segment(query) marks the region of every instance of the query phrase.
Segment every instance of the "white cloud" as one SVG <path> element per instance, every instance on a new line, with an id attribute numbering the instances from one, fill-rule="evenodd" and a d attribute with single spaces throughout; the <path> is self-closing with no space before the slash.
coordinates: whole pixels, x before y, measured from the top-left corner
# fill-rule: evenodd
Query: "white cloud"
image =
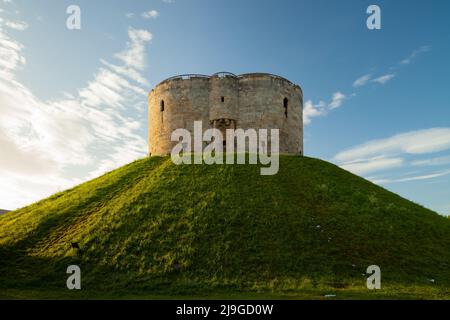
<path id="1" fill-rule="evenodd" d="M 364 176 L 369 180 L 376 184 L 383 185 L 397 183 L 411 183 L 415 181 L 419 181 L 430 180 L 450 175 L 449 167 L 436 172 L 427 172 L 425 166 L 442 165 L 450 164 L 450 156 L 446 156 L 410 161 L 405 160 L 406 156 L 411 157 L 415 155 L 437 152 L 441 152 L 450 149 L 450 128 L 432 128 L 429 129 L 413 131 L 395 135 L 386 139 L 374 140 L 340 152 L 334 156 L 333 161 L 343 168 L 355 174 Z M 369 174 L 376 172 L 383 173 L 384 170 L 384 174 L 380 176 L 365 176 Z M 404 173 L 404 167 L 410 167 L 413 166 L 415 170 Z M 437 181 L 429 181 L 432 183 Z"/>
<path id="2" fill-rule="evenodd" d="M 332 97 L 331 101 L 328 103 L 321 101 L 317 104 L 315 104 L 310 100 L 306 101 L 304 105 L 303 112 L 303 121 L 305 125 L 309 125 L 314 117 L 324 116 L 330 111 L 341 106 L 344 100 L 347 99 L 346 95 L 340 92 L 335 92 Z"/>
<path id="3" fill-rule="evenodd" d="M 395 77 L 395 74 L 388 74 L 381 76 L 372 80 L 372 82 L 375 82 L 380 84 L 384 84 L 386 83 Z"/>
<path id="4" fill-rule="evenodd" d="M 406 58 L 401 61 L 400 60 L 400 64 L 405 65 L 409 64 L 416 58 L 420 55 L 424 53 L 428 52 L 432 49 L 431 48 L 430 46 L 421 46 L 420 48 L 416 49 Z"/>
<path id="5" fill-rule="evenodd" d="M 444 176 L 450 174 L 450 170 L 445 170 L 447 171 L 443 171 L 435 173 L 424 175 L 409 177 L 394 180 L 394 182 L 406 182 L 410 181 L 423 180 L 432 179 L 438 177 Z"/>
<path id="6" fill-rule="evenodd" d="M 384 139 L 370 141 L 352 148 L 340 152 L 332 158 L 340 167 L 359 175 L 401 167 L 405 165 L 421 166 L 442 165 L 450 163 L 450 157 L 441 157 L 429 159 L 412 161 L 407 163 L 403 158 L 404 154 L 415 155 L 444 151 L 450 149 L 450 128 L 432 128 L 428 129 L 403 133 Z M 435 178 L 448 174 L 447 171 L 437 173 L 417 175 L 413 177 L 406 177 L 393 179 L 377 178 L 371 177 L 367 178 L 376 183 L 402 182 Z"/>
<path id="7" fill-rule="evenodd" d="M 396 155 L 404 153 L 409 154 L 422 154 L 442 151 L 450 149 L 450 128 L 433 128 L 408 132 L 392 136 L 392 137 L 384 139 L 370 141 L 360 145 L 338 153 L 334 158 L 337 162 L 348 162 L 353 161 L 356 159 L 365 159 L 377 156 Z"/>
<path id="8" fill-rule="evenodd" d="M 109 63 L 103 59 L 101 59 L 101 63 L 108 67 L 108 68 L 121 75 L 127 77 L 132 80 L 144 86 L 148 87 L 149 85 L 148 81 L 137 71 L 134 69 L 129 67 L 119 66 Z"/>
<path id="9" fill-rule="evenodd" d="M 11 175 L 8 173 L 3 173 L 0 177 L 1 203 L 2 208 L 13 209 L 22 204 L 29 204 L 34 202 L 41 198 L 52 194 L 56 192 L 62 191 L 82 182 L 82 180 L 71 179 L 67 179 L 54 175 L 48 174 L 39 178 L 41 181 L 45 179 L 45 183 L 41 183 L 35 176 L 23 176 Z M 42 195 L 42 197 L 37 197 L 37 195 Z"/>
<path id="10" fill-rule="evenodd" d="M 353 87 L 359 87 L 363 86 L 368 83 L 372 76 L 371 74 L 366 74 L 355 80 L 353 84 Z"/>
<path id="11" fill-rule="evenodd" d="M 16 69 L 25 65 L 26 61 L 25 57 L 22 55 L 23 45 L 15 41 L 10 38 L 4 33 L 0 30 L 0 73 L 4 79 L 8 78 L 8 79 L 12 78 L 12 71 L 16 70 Z M 1 21 L 0 24 L 1 27 Z"/>
<path id="12" fill-rule="evenodd" d="M 396 178 L 392 179 L 388 178 L 374 178 L 370 179 L 373 183 L 380 184 L 386 184 L 395 183 L 408 182 L 415 181 L 428 180 L 436 178 L 445 176 L 450 174 L 450 170 L 443 170 L 445 171 L 436 172 L 428 174 L 409 176 L 402 178 Z"/>
<path id="13" fill-rule="evenodd" d="M 149 31 L 136 29 L 129 27 L 128 34 L 131 41 L 127 45 L 127 49 L 124 51 L 115 55 L 119 59 L 123 61 L 127 67 L 131 67 L 136 69 L 141 70 L 145 67 L 145 43 L 152 40 L 152 35 Z"/>
<path id="14" fill-rule="evenodd" d="M 316 105 L 310 100 L 305 103 L 303 112 L 304 120 L 304 125 L 311 123 L 313 117 L 324 116 L 330 111 L 341 106 L 345 100 L 356 95 L 355 93 L 348 96 L 339 91 L 334 93 L 331 101 L 325 106 L 322 105 L 322 102 Z M 379 84 L 383 85 L 387 83 L 391 80 L 396 77 L 396 73 L 390 73 L 379 76 L 375 78 L 371 78 L 374 76 L 370 73 L 368 73 L 360 77 L 353 82 L 353 87 L 358 88 L 366 85 L 370 82 Z M 409 64 L 410 61 L 415 58 L 422 53 L 430 50 L 430 46 L 424 46 L 414 51 L 407 59 L 403 60 L 403 64 Z"/>
<path id="15" fill-rule="evenodd" d="M 321 101 L 316 105 L 313 104 L 311 100 L 309 100 L 305 103 L 303 111 L 303 121 L 305 125 L 309 124 L 312 120 L 313 117 L 316 117 L 321 116 L 326 114 L 326 104 L 322 101 Z"/>
<path id="16" fill-rule="evenodd" d="M 361 175 L 376 171 L 384 170 L 398 167 L 402 166 L 404 162 L 402 158 L 393 158 L 375 157 L 375 158 L 358 161 L 351 162 L 349 163 L 345 163 L 341 165 L 342 168 L 351 172 L 355 174 Z"/>
<path id="17" fill-rule="evenodd" d="M 152 10 L 142 13 L 142 17 L 144 17 L 146 19 L 154 19 L 158 17 L 159 16 L 159 12 L 155 10 Z"/>
<path id="18" fill-rule="evenodd" d="M 366 74 L 355 80 L 353 84 L 353 87 L 361 87 L 367 84 L 369 81 L 380 84 L 385 84 L 391 80 L 397 75 L 393 73 L 389 73 L 375 78 L 376 79 L 372 79 L 372 74 Z M 431 50 L 431 46 L 423 46 L 415 50 L 406 58 L 401 61 L 400 64 L 405 65 L 409 64 L 416 58 L 420 55 Z"/>
<path id="19" fill-rule="evenodd" d="M 444 156 L 442 157 L 437 157 L 429 159 L 417 160 L 411 162 L 412 165 L 415 166 L 438 166 L 443 165 L 450 164 L 450 156 Z"/>
<path id="20" fill-rule="evenodd" d="M 126 18 L 130 18 L 129 19 L 134 17 L 136 15 L 134 13 L 128 12 L 130 13 L 126 13 L 125 16 Z"/>
<path id="21" fill-rule="evenodd" d="M 0 207 L 11 209 L 19 207 L 90 178 L 129 162 L 146 154 L 147 147 L 145 139 L 141 135 L 140 124 L 145 117 L 146 89 L 139 86 L 148 82 L 139 72 L 145 67 L 145 42 L 150 41 L 151 35 L 148 31 L 129 28 L 128 34 L 130 39 L 126 50 L 117 55 L 122 64 L 114 65 L 102 59 L 103 65 L 87 85 L 74 94 L 66 93 L 64 99 L 42 101 L 28 88 L 16 79 L 16 72 L 27 64 L 23 52 L 23 45 L 9 36 L 1 27 L 0 21 L 0 149 L 2 153 L 0 160 Z M 69 173 L 74 171 L 83 179 L 75 178 Z"/>
<path id="22" fill-rule="evenodd" d="M 9 28 L 21 31 L 25 30 L 28 28 L 28 24 L 24 22 L 20 21 L 5 21 L 5 26 L 9 27 Z"/>
<path id="23" fill-rule="evenodd" d="M 125 94 L 139 94 L 145 96 L 146 92 L 144 89 L 131 84 L 124 78 L 108 69 L 100 68 L 98 73 L 95 77 L 93 81 L 89 82 L 88 86 L 79 91 L 79 96 L 83 99 L 82 103 L 86 106 L 93 106 L 108 105 L 114 107 L 126 107 L 122 104 L 129 98 Z"/>
<path id="24" fill-rule="evenodd" d="M 328 105 L 330 109 L 334 109 L 340 107 L 345 99 L 346 99 L 346 97 L 343 93 L 339 92 L 337 92 L 333 94 L 332 100 L 329 105 Z"/>

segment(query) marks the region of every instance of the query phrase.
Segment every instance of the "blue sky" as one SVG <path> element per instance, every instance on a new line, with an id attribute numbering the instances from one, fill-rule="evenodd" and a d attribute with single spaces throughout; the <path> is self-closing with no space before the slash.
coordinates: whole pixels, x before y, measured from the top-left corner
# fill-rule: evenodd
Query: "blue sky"
<path id="1" fill-rule="evenodd" d="M 376 1 L 350 0 L 338 1 L 184 0 L 124 1 L 116 0 L 64 1 L 38 0 L 0 0 L 0 184 L 0 207 L 8 209 L 19 207 L 146 155 L 146 93 L 158 82 L 172 75 L 186 73 L 212 74 L 218 71 L 229 71 L 237 74 L 249 72 L 267 72 L 281 75 L 302 86 L 305 97 L 305 153 L 337 164 L 407 198 L 446 215 L 450 214 L 450 27 L 448 20 L 450 1 Z M 371 3 L 381 7 L 382 30 L 368 30 L 366 9 Z M 74 3 L 81 8 L 81 30 L 68 30 L 66 8 Z"/>

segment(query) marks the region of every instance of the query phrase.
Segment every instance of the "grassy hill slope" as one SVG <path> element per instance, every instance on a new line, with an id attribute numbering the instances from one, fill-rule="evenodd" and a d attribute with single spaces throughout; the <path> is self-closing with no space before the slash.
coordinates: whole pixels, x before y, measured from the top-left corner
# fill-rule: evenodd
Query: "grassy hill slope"
<path id="1" fill-rule="evenodd" d="M 96 297 L 98 292 L 130 294 L 139 296 L 209 294 L 220 292 L 236 293 L 243 292 L 300 293 L 304 290 L 350 290 L 356 287 L 364 288 L 367 266 L 375 264 L 381 267 L 383 288 L 415 287 L 430 291 L 429 296 L 450 297 L 450 220 L 324 161 L 305 157 L 281 156 L 279 174 L 272 176 L 261 176 L 257 165 L 173 165 L 169 157 L 153 157 L 137 161 L 91 181 L 22 209 L 0 216 L 0 291 L 31 290 L 31 297 L 37 297 L 47 291 L 64 291 L 67 276 L 67 265 L 74 264 L 81 266 L 83 294 Z M 70 242 L 78 242 L 81 250 L 73 249 Z"/>

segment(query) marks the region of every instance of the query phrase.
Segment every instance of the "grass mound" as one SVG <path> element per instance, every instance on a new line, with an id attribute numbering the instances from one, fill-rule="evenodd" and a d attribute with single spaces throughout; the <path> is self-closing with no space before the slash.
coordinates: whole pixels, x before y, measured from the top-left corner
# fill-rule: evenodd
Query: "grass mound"
<path id="1" fill-rule="evenodd" d="M 0 216 L 0 291 L 13 292 L 9 296 L 20 297 L 20 290 L 27 293 L 26 297 L 38 297 L 44 292 L 65 292 L 66 267 L 76 263 L 82 270 L 82 291 L 85 296 L 98 297 L 104 294 L 125 294 L 133 296 L 151 296 L 155 295 L 178 296 L 269 292 L 273 295 L 320 290 L 316 292 L 365 290 L 366 268 L 374 264 L 381 267 L 383 288 L 415 288 L 414 292 L 426 292 L 425 297 L 450 297 L 450 220 L 324 161 L 305 157 L 281 156 L 279 174 L 272 176 L 261 176 L 258 165 L 173 165 L 169 157 L 152 157 L 137 161 L 93 180 L 27 207 Z M 77 243 L 80 249 L 73 248 L 71 243 Z"/>

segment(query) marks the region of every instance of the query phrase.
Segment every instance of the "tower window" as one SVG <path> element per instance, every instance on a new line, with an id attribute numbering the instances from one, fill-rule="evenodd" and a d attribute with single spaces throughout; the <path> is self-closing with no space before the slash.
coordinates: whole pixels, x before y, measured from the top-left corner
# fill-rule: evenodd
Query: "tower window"
<path id="1" fill-rule="evenodd" d="M 287 119 L 288 113 L 288 106 L 289 100 L 286 98 L 284 98 L 283 103 L 285 116 Z"/>
<path id="2" fill-rule="evenodd" d="M 223 95 L 221 98 L 221 99 L 222 104 L 225 100 L 225 97 Z"/>
<path id="3" fill-rule="evenodd" d="M 160 107 L 160 111 L 163 112 L 165 107 L 164 100 L 161 100 Z"/>

